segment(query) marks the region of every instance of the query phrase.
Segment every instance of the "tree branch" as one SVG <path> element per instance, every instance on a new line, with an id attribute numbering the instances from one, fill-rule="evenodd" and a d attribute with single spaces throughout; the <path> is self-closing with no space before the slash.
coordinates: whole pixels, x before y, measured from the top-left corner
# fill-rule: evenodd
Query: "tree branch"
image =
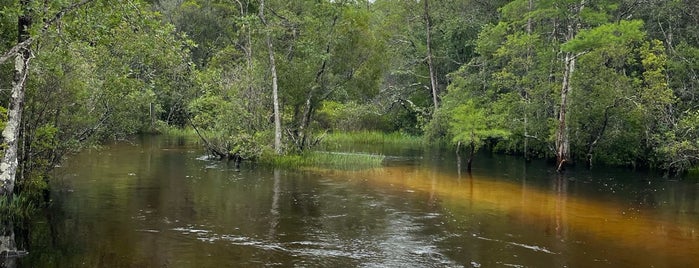
<path id="1" fill-rule="evenodd" d="M 44 24 L 41 29 L 39 36 L 41 36 L 46 33 L 51 26 L 61 19 L 63 15 L 85 5 L 94 0 L 82 0 L 82 1 L 72 4 L 69 6 L 62 9 L 53 15 L 50 19 L 46 20 Z M 36 39 L 36 37 L 31 37 L 26 40 L 15 45 L 9 50 L 0 56 L 0 64 L 4 63 L 22 50 L 31 45 Z"/>

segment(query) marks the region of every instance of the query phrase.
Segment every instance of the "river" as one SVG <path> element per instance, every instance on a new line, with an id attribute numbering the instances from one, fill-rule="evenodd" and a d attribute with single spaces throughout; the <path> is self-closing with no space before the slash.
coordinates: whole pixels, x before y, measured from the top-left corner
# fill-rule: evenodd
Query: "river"
<path id="1" fill-rule="evenodd" d="M 478 155 L 471 175 L 459 171 L 452 153 L 412 149 L 369 149 L 388 155 L 383 167 L 369 170 L 329 170 L 317 169 L 298 171 L 244 165 L 237 171 L 234 164 L 207 159 L 198 144 L 175 138 L 140 137 L 131 142 L 120 142 L 73 156 L 57 170 L 53 185 L 53 206 L 45 215 L 17 229 L 18 245 L 30 254 L 11 263 L 18 267 L 348 267 L 699 267 L 699 184 L 663 179 L 653 175 L 616 169 L 572 170 L 561 176 L 544 162 L 525 163 L 517 157 Z"/>

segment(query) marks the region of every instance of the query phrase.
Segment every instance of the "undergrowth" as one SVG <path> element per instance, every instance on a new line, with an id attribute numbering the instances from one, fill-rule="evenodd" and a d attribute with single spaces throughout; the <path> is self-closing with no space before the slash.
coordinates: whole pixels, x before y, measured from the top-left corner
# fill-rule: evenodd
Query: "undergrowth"
<path id="1" fill-rule="evenodd" d="M 3 215 L 3 219 L 12 220 L 16 220 L 29 218 L 33 213 L 35 213 L 38 207 L 32 199 L 27 197 L 23 195 L 15 195 L 11 197 L 7 196 L 0 196 L 0 215 Z"/>

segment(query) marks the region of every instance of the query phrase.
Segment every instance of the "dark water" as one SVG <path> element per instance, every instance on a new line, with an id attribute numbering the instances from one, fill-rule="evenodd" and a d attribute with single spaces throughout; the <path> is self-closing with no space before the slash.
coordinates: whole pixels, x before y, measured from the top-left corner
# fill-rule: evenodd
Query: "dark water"
<path id="1" fill-rule="evenodd" d="M 17 229 L 18 244 L 30 254 L 9 264 L 19 267 L 259 267 L 263 266 L 338 267 L 699 267 L 699 184 L 667 181 L 652 176 L 621 170 L 572 171 L 564 176 L 557 175 L 544 163 L 525 164 L 517 158 L 481 156 L 476 160 L 473 175 L 460 174 L 451 154 L 416 150 L 387 150 L 388 160 L 383 168 L 357 171 L 324 170 L 292 171 L 243 166 L 238 173 L 232 164 L 205 159 L 198 145 L 175 139 L 143 137 L 132 143 L 120 143 L 77 155 L 59 169 L 55 182 L 54 207 L 46 216 Z"/>

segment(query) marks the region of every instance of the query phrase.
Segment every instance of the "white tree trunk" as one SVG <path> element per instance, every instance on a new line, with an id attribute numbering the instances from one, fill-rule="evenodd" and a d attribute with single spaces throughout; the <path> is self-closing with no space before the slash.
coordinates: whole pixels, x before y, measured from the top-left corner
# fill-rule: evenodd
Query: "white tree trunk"
<path id="1" fill-rule="evenodd" d="M 572 90 L 571 81 L 575 70 L 576 60 L 578 56 L 572 52 L 566 52 L 564 60 L 564 72 L 561 93 L 561 102 L 558 117 L 559 126 L 556 130 L 556 138 L 555 142 L 556 148 L 557 171 L 561 172 L 566 163 L 570 162 L 570 148 L 569 133 L 567 121 L 567 109 L 570 104 L 569 96 Z M 585 7 L 585 0 L 581 0 L 581 1 L 577 9 L 577 15 L 578 19 L 571 21 L 567 26 L 566 42 L 574 39 L 580 27 L 579 17 Z"/>
<path id="2" fill-rule="evenodd" d="M 272 76 L 272 87 L 273 99 L 274 121 L 275 128 L 274 147 L 277 154 L 282 154 L 282 146 L 281 139 L 282 137 L 281 120 L 279 105 L 278 88 L 278 80 L 274 55 L 273 45 L 271 39 L 270 35 L 271 34 L 267 33 L 267 45 L 269 53 L 271 74 Z"/>
<path id="3" fill-rule="evenodd" d="M 14 191 L 15 181 L 18 165 L 18 144 L 20 127 L 22 119 L 22 112 L 24 104 L 24 91 L 29 67 L 30 51 L 24 50 L 17 54 L 15 61 L 15 67 L 11 93 L 10 106 L 8 110 L 8 121 L 2 133 L 3 141 L 6 147 L 4 154 L 0 163 L 0 196 L 5 195 L 12 195 Z"/>
<path id="4" fill-rule="evenodd" d="M 571 94 L 572 88 L 570 84 L 570 80 L 574 71 L 576 61 L 575 56 L 571 53 L 566 53 L 565 58 L 565 67 L 561 92 L 561 102 L 558 117 L 558 127 L 556 133 L 556 150 L 557 170 L 561 171 L 566 163 L 570 161 L 570 144 L 568 135 L 567 114 L 567 108 L 569 104 L 568 96 Z"/>
<path id="5" fill-rule="evenodd" d="M 431 47 L 431 22 L 429 12 L 429 5 L 428 0 L 424 0 L 424 12 L 426 28 L 426 34 L 427 62 L 428 66 L 431 85 L 431 92 L 433 99 L 433 103 L 434 107 L 433 112 L 437 110 L 439 104 L 438 93 L 439 95 L 436 74 L 433 63 L 433 55 Z"/>
<path id="6" fill-rule="evenodd" d="M 274 144 L 275 154 L 282 154 L 282 147 L 281 138 L 282 138 L 281 119 L 279 106 L 278 87 L 278 78 L 276 68 L 276 64 L 274 54 L 274 50 L 272 41 L 271 36 L 270 29 L 267 29 L 266 35 L 266 42 L 268 50 L 272 80 L 273 108 L 275 129 Z M 259 15 L 261 20 L 266 28 L 269 28 L 268 24 L 264 16 L 264 0 L 260 0 L 260 6 Z"/>

